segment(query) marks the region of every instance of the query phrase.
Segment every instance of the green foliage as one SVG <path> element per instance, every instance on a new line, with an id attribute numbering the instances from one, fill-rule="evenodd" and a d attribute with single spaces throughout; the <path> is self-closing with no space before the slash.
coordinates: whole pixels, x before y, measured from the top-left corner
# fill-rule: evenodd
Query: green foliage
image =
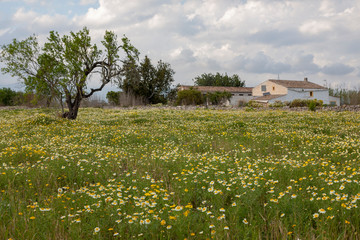
<path id="1" fill-rule="evenodd" d="M 10 106 L 15 105 L 15 99 L 17 95 L 17 93 L 9 88 L 4 88 L 0 89 L 0 105 L 6 106 Z"/>
<path id="2" fill-rule="evenodd" d="M 317 107 L 316 101 L 312 101 L 308 103 L 308 109 L 311 111 L 315 112 L 316 110 L 316 105 Z"/>
<path id="3" fill-rule="evenodd" d="M 277 100 L 278 101 L 273 102 L 275 103 L 269 104 L 269 108 L 270 107 L 280 108 L 286 106 L 286 103 L 285 103 L 281 101 Z"/>
<path id="4" fill-rule="evenodd" d="M 1 89 L 0 90 L 0 106 L 19 106 L 23 105 L 31 107 L 40 105 L 45 106 L 44 101 L 45 98 L 47 97 L 39 94 L 35 94 L 31 92 L 28 92 L 24 93 L 20 91 L 15 91 L 9 88 L 3 88 Z"/>
<path id="5" fill-rule="evenodd" d="M 296 99 L 292 101 L 289 106 L 292 107 L 309 107 L 309 109 L 311 104 L 311 108 L 321 107 L 323 106 L 323 102 L 322 100 L 312 99 L 314 100 L 304 99 Z"/>
<path id="6" fill-rule="evenodd" d="M 236 74 L 232 75 L 234 76 L 228 76 L 226 72 L 224 75 L 217 72 L 215 75 L 211 73 L 205 73 L 199 76 L 195 77 L 194 81 L 195 85 L 200 86 L 219 86 L 238 87 L 245 87 L 245 81 L 241 80 L 239 76 Z"/>
<path id="7" fill-rule="evenodd" d="M 106 96 L 107 99 L 110 104 L 115 105 L 119 105 L 120 103 L 120 98 L 121 92 L 109 91 Z"/>
<path id="8" fill-rule="evenodd" d="M 77 32 L 72 32 L 68 35 L 60 36 L 58 32 L 51 31 L 46 43 L 40 48 L 36 37 L 32 36 L 22 41 L 17 41 L 15 38 L 12 43 L 2 46 L 0 59 L 6 66 L 1 69 L 3 73 L 7 73 L 17 78 L 25 84 L 28 91 L 34 91 L 43 96 L 47 96 L 49 99 L 56 98 L 62 106 L 63 97 L 69 110 L 70 111 L 63 115 L 70 119 L 75 119 L 77 115 L 82 99 L 91 97 L 94 93 L 102 90 L 105 85 L 118 79 L 123 70 L 122 65 L 123 60 L 120 56 L 120 50 L 124 51 L 126 59 L 137 60 L 139 53 L 136 48 L 132 46 L 126 37 L 122 37 L 122 45 L 117 42 L 117 37 L 114 32 L 106 31 L 102 42 L 103 50 L 98 49 L 97 44 L 92 44 L 90 34 L 86 27 Z M 89 78 L 94 74 L 99 75 L 99 88 L 88 88 Z"/>
<path id="9" fill-rule="evenodd" d="M 223 104 L 225 101 L 230 100 L 230 99 L 232 96 L 232 94 L 226 91 L 222 92 L 216 91 L 218 92 L 208 93 L 207 93 L 205 97 L 206 97 L 210 104 L 215 105 Z"/>
<path id="10" fill-rule="evenodd" d="M 178 91 L 177 96 L 176 105 L 199 105 L 204 103 L 204 98 L 201 92 L 195 89 L 191 88 L 188 90 L 186 90 Z"/>
<path id="11" fill-rule="evenodd" d="M 259 108 L 263 106 L 264 105 L 255 101 L 252 101 L 252 100 L 248 102 L 246 106 L 250 108 Z"/>
<path id="12" fill-rule="evenodd" d="M 127 60 L 124 64 L 124 69 L 123 78 L 119 85 L 125 92 L 133 94 L 137 97 L 141 97 L 144 101 L 150 104 L 166 103 L 166 98 L 171 89 L 169 88 L 174 80 L 172 76 L 176 73 L 171 69 L 171 65 L 160 60 L 156 66 L 153 65 L 149 57 L 145 56 L 144 60 L 138 66 L 137 62 L 132 59 Z"/>

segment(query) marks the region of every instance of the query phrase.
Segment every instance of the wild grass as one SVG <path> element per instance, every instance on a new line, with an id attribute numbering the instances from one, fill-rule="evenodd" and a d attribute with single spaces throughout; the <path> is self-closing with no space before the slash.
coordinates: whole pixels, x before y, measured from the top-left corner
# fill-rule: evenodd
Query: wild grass
<path id="1" fill-rule="evenodd" d="M 164 109 L 122 110 L 82 109 L 76 121 L 57 119 L 51 110 L 30 110 L 0 111 L 0 239 L 204 239 L 360 239 L 360 212 L 357 204 L 360 197 L 359 175 L 360 171 L 360 115 L 356 113 L 267 111 L 253 112 L 226 110 L 191 110 L 187 111 Z"/>

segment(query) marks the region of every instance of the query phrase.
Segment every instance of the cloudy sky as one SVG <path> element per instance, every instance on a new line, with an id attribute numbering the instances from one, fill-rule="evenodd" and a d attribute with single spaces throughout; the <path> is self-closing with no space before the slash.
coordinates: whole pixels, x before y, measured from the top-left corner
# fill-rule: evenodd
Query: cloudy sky
<path id="1" fill-rule="evenodd" d="M 146 54 L 155 62 L 161 59 L 169 63 L 175 71 L 175 82 L 183 84 L 193 84 L 193 78 L 203 73 L 219 73 L 237 74 L 246 82 L 246 86 L 254 86 L 268 79 L 302 80 L 306 76 L 313 82 L 334 87 L 360 87 L 360 0 L 177 0 L 57 0 L 0 0 L 0 45 L 7 44 L 14 38 L 21 40 L 35 33 L 41 39 L 46 39 L 50 30 L 54 30 L 62 34 L 80 30 L 85 26 L 89 28 L 94 42 L 100 42 L 105 30 L 115 31 L 119 36 L 126 35 L 139 50 L 144 58 Z M 19 87 L 16 80 L 0 73 L 0 87 Z"/>

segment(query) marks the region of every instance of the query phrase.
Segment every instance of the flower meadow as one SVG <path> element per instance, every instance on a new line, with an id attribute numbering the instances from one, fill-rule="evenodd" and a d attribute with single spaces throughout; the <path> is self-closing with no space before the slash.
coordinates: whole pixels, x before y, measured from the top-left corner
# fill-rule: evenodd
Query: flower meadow
<path id="1" fill-rule="evenodd" d="M 156 108 L 150 109 L 90 109 L 81 109 L 78 119 L 72 121 L 56 118 L 53 109 L 0 110 L 0 239 L 360 239 L 360 233 L 360 175 L 360 114 L 348 112 L 292 112 L 280 110 L 256 111 L 234 110 L 181 110 Z"/>

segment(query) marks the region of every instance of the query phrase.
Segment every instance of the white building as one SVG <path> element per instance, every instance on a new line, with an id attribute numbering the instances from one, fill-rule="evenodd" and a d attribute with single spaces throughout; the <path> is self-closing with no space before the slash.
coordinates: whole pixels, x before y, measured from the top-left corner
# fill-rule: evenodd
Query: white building
<path id="1" fill-rule="evenodd" d="M 258 102 L 271 104 L 277 101 L 286 102 L 290 102 L 296 99 L 311 100 L 322 100 L 323 104 L 332 105 L 340 105 L 340 99 L 335 97 L 329 96 L 329 90 L 326 88 L 314 83 L 310 82 L 305 77 L 304 81 L 280 80 L 276 80 L 270 79 L 253 88 L 252 95 L 253 93 L 254 98 L 253 100 Z"/>

